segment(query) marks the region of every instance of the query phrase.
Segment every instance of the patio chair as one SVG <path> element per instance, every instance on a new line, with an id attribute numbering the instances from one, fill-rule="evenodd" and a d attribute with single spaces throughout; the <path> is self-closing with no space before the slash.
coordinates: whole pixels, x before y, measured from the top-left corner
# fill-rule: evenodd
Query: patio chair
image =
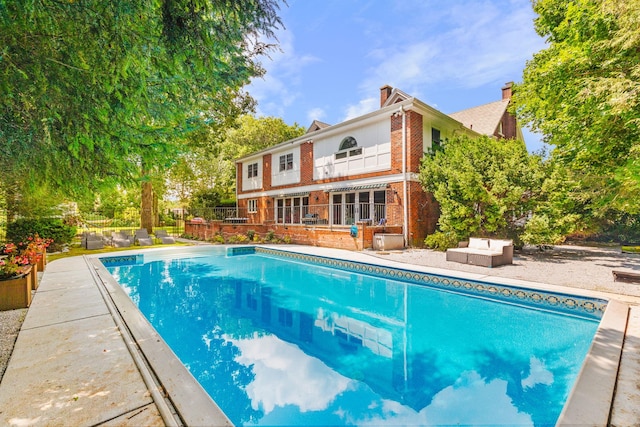
<path id="1" fill-rule="evenodd" d="M 129 240 L 128 236 L 125 235 L 120 232 L 112 232 L 112 237 L 111 242 L 112 246 L 117 247 L 130 247 L 131 245 L 131 240 Z"/>
<path id="2" fill-rule="evenodd" d="M 134 234 L 133 230 L 129 229 L 122 229 L 118 232 L 123 236 L 125 236 L 133 245 L 134 241 Z"/>
<path id="3" fill-rule="evenodd" d="M 175 238 L 171 236 L 169 236 L 166 230 L 162 229 L 157 229 L 156 231 L 155 229 L 155 234 L 156 238 L 160 240 L 163 244 L 171 244 L 175 243 Z"/>
<path id="4" fill-rule="evenodd" d="M 93 232 L 84 232 L 82 239 L 82 247 L 89 250 L 93 250 L 100 249 L 104 248 L 104 240 L 102 234 L 97 234 Z"/>
<path id="5" fill-rule="evenodd" d="M 146 229 L 140 229 L 135 232 L 134 242 L 135 241 L 136 242 L 141 246 L 150 246 L 154 244 L 152 239 L 149 235 Z"/>

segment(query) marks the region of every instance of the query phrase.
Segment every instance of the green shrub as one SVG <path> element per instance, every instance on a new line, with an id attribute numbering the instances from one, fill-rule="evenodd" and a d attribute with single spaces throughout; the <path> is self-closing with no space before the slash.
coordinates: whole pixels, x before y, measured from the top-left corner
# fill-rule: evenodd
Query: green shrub
<path id="1" fill-rule="evenodd" d="M 270 242 L 275 240 L 275 234 L 273 230 L 269 230 L 266 234 L 265 236 L 265 240 L 266 242 Z"/>
<path id="2" fill-rule="evenodd" d="M 456 234 L 451 232 L 446 233 L 439 231 L 426 237 L 425 241 L 425 245 L 429 248 L 441 251 L 445 251 L 449 248 L 457 247 L 460 240 Z"/>
<path id="3" fill-rule="evenodd" d="M 242 234 L 237 234 L 229 237 L 229 243 L 245 243 L 249 241 L 248 237 L 246 235 Z"/>
<path id="4" fill-rule="evenodd" d="M 210 237 L 210 242 L 215 243 L 223 244 L 226 243 L 225 240 L 224 236 L 220 233 L 218 233 L 211 238 Z"/>
<path id="5" fill-rule="evenodd" d="M 255 232 L 255 230 L 248 230 L 246 234 L 249 240 L 252 241 L 254 240 Z"/>
<path id="6" fill-rule="evenodd" d="M 70 243 L 76 235 L 77 227 L 64 224 L 61 219 L 51 218 L 45 218 L 33 219 L 21 218 L 7 225 L 7 232 L 6 236 L 7 240 L 17 244 L 25 241 L 31 236 L 37 234 L 42 238 L 53 240 L 48 250 L 53 252 L 58 251 L 66 244 Z"/>
<path id="7" fill-rule="evenodd" d="M 194 235 L 193 235 L 186 233 L 182 233 L 180 236 L 181 238 L 193 240 L 200 240 L 200 238 Z"/>

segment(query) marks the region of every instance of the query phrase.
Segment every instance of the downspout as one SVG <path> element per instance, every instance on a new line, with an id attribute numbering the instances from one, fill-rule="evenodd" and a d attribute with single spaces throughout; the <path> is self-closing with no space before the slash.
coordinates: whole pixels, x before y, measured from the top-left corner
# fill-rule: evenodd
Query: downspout
<path id="1" fill-rule="evenodd" d="M 407 171 L 407 151 L 406 144 L 407 140 L 406 131 L 406 113 L 403 107 L 404 106 L 400 106 L 400 111 L 402 115 L 402 165 L 403 187 L 403 232 L 404 236 L 405 246 L 408 246 L 408 204 Z"/>

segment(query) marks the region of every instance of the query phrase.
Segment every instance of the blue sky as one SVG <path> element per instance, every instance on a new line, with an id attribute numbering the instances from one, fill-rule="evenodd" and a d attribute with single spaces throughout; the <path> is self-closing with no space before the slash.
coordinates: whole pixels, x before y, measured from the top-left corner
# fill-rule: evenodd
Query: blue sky
<path id="1" fill-rule="evenodd" d="M 529 0 L 294 0 L 288 0 L 288 6 L 283 4 L 280 12 L 285 28 L 276 32 L 281 51 L 275 52 L 262 62 L 267 72 L 264 78 L 254 80 L 247 90 L 258 102 L 257 115 L 281 117 L 288 124 L 297 123 L 307 128 L 315 118 L 331 125 L 379 109 L 379 88 L 386 84 L 396 87 L 445 113 L 449 113 L 499 100 L 504 82 L 521 81 L 524 66 L 534 53 L 544 48 L 544 41 L 533 29 L 534 14 Z M 539 136 L 524 132 L 530 152 L 542 147 Z"/>

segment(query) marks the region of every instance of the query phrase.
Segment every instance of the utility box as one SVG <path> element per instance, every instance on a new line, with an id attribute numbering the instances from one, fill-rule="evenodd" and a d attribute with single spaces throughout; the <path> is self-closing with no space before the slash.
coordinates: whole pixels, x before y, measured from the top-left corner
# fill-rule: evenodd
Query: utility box
<path id="1" fill-rule="evenodd" d="M 404 249 L 404 236 L 401 234 L 380 233 L 374 235 L 373 242 L 373 249 L 383 251 L 400 249 Z"/>

